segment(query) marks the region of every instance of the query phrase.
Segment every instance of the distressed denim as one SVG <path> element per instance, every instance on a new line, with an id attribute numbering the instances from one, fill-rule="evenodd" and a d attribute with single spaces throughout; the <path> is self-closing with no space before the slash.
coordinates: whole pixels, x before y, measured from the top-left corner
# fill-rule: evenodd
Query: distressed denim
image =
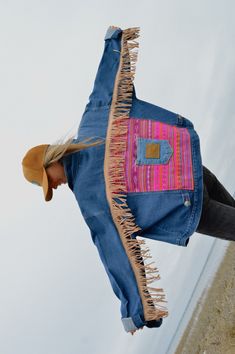
<path id="1" fill-rule="evenodd" d="M 213 173 L 207 168 L 203 165 L 203 179 L 204 183 L 202 212 L 198 227 L 197 226 L 196 232 L 223 239 L 233 241 L 235 241 L 235 200 L 225 188 Z"/>

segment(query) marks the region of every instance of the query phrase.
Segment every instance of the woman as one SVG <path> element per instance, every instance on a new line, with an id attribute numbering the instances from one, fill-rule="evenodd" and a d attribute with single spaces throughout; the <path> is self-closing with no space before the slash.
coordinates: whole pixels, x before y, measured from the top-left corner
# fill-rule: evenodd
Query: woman
<path id="1" fill-rule="evenodd" d="M 183 246 L 187 246 L 191 235 L 196 231 L 225 239 L 234 240 L 235 230 L 235 207 L 234 200 L 211 172 L 202 165 L 199 138 L 190 120 L 162 108 L 136 98 L 133 82 L 137 53 L 133 50 L 139 46 L 135 39 L 139 36 L 139 28 L 131 28 L 124 30 L 111 25 L 106 33 L 104 50 L 95 80 L 94 86 L 80 124 L 77 137 L 62 144 L 36 146 L 28 151 L 22 162 L 24 175 L 27 180 L 42 187 L 46 201 L 52 200 L 53 190 L 61 184 L 66 182 L 75 195 L 82 214 L 90 230 L 92 239 L 97 248 L 115 294 L 121 300 L 121 318 L 125 330 L 133 334 L 136 330 L 145 327 L 159 327 L 162 323 L 162 319 L 168 315 L 167 309 L 162 305 L 166 302 L 163 289 L 148 286 L 159 278 L 158 270 L 153 264 L 144 262 L 150 257 L 149 250 L 145 245 L 145 240 L 136 237 L 139 236 Z"/>

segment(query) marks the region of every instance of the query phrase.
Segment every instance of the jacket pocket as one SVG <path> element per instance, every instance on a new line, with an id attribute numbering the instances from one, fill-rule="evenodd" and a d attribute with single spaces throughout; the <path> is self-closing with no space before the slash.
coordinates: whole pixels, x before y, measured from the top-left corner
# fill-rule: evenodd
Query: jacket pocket
<path id="1" fill-rule="evenodd" d="M 136 164 L 140 165 L 159 164 L 167 164 L 169 161 L 173 153 L 173 150 L 168 141 L 168 140 L 159 139 L 155 139 L 137 138 L 137 149 Z"/>
<path id="2" fill-rule="evenodd" d="M 167 211 L 165 218 L 160 219 L 156 226 L 158 228 L 166 231 L 175 232 L 182 234 L 187 230 L 189 221 L 192 213 L 192 208 L 193 192 L 184 190 L 186 191 L 181 191 L 174 193 L 169 192 L 166 199 L 162 204 L 162 208 Z"/>

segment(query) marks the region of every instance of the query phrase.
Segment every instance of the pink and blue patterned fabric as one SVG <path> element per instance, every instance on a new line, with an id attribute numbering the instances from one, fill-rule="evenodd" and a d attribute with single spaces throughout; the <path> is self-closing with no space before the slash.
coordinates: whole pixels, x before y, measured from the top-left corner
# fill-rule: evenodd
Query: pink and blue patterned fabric
<path id="1" fill-rule="evenodd" d="M 127 192 L 144 192 L 185 189 L 190 190 L 194 190 L 194 182 L 192 166 L 191 149 L 190 134 L 186 128 L 174 126 L 150 119 L 140 119 L 130 118 L 128 124 L 128 137 L 126 153 L 126 178 Z M 149 140 L 150 144 L 155 142 L 160 144 L 160 159 L 148 159 L 144 157 L 146 144 Z"/>

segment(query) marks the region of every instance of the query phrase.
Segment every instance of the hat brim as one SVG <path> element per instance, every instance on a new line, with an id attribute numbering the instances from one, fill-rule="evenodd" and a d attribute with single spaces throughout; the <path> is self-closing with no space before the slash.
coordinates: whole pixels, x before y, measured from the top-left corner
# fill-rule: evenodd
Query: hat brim
<path id="1" fill-rule="evenodd" d="M 53 191 L 51 187 L 49 185 L 47 174 L 45 168 L 43 168 L 43 174 L 42 185 L 44 196 L 45 201 L 50 201 L 52 199 L 53 195 Z"/>

